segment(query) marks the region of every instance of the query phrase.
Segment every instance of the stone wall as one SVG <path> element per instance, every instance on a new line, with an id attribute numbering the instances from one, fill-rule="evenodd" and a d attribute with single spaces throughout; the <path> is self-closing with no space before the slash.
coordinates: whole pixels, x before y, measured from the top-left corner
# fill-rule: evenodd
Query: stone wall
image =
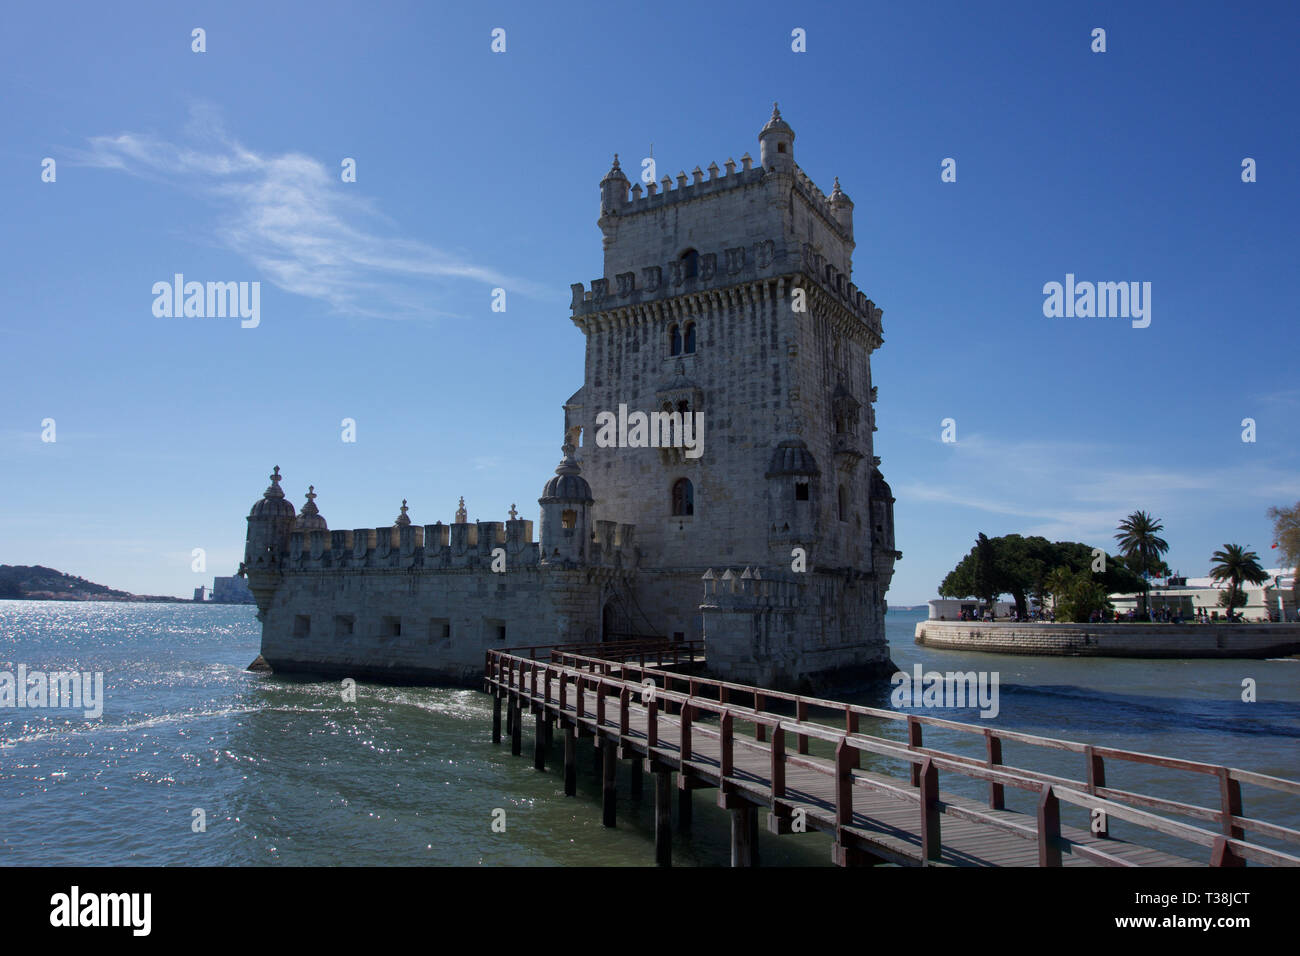
<path id="1" fill-rule="evenodd" d="M 533 568 L 503 574 L 484 569 L 444 570 L 429 572 L 372 569 L 362 571 L 294 572 L 284 576 L 264 617 L 261 654 L 272 669 L 399 682 L 438 682 L 476 686 L 482 675 L 486 649 L 590 640 L 598 636 L 602 585 L 585 570 Z"/>
<path id="2" fill-rule="evenodd" d="M 934 648 L 1024 655 L 1142 657 L 1159 658 L 1260 658 L 1300 654 L 1300 625 L 1292 624 L 1105 624 L 1101 625 L 946 622 L 927 620 L 916 624 L 915 643 Z"/>

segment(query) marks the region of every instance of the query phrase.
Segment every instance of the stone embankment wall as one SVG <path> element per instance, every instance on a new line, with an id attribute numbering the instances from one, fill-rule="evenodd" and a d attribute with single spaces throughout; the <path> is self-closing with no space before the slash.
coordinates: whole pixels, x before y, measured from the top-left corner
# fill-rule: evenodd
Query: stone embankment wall
<path id="1" fill-rule="evenodd" d="M 1262 658 L 1300 654 L 1300 624 L 1050 624 L 988 623 L 925 620 L 916 624 L 915 643 L 934 648 L 1023 655 L 1176 658 Z"/>

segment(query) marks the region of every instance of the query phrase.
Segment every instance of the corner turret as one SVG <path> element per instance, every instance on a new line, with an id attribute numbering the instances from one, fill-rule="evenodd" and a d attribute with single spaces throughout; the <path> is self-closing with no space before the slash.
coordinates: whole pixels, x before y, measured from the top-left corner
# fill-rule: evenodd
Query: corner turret
<path id="1" fill-rule="evenodd" d="M 579 467 L 573 456 L 576 449 L 572 443 L 566 441 L 562 448 L 564 456 L 553 477 L 548 481 L 538 502 L 541 507 L 540 546 L 542 563 L 557 562 L 587 562 L 592 531 L 591 506 L 594 502 L 588 482 L 581 476 Z"/>
<path id="2" fill-rule="evenodd" d="M 851 200 L 841 189 L 838 177 L 835 177 L 833 190 L 830 199 L 831 210 L 837 222 L 845 231 L 851 240 L 853 234 L 853 213 L 854 205 Z"/>
<path id="3" fill-rule="evenodd" d="M 620 166 L 617 153 L 616 153 L 610 170 L 601 181 L 600 185 L 601 197 L 601 211 L 602 217 L 611 213 L 616 214 L 627 204 L 629 181 Z"/>
<path id="4" fill-rule="evenodd" d="M 774 101 L 771 117 L 760 133 L 760 165 L 763 170 L 784 174 L 792 173 L 794 169 L 793 142 L 795 137 L 794 131 L 781 117 L 778 106 Z"/>
<path id="5" fill-rule="evenodd" d="M 265 615 L 275 590 L 281 579 L 281 555 L 287 548 L 297 517 L 293 505 L 288 501 L 279 485 L 281 477 L 278 464 L 270 477 L 271 484 L 253 506 L 247 519 L 246 548 L 241 572 L 245 574 L 259 610 L 259 617 Z"/>

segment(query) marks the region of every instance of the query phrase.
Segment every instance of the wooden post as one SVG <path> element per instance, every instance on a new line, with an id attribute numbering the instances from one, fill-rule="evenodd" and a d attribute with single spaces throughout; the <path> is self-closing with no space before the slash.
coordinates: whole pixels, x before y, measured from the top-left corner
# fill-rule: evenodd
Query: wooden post
<path id="1" fill-rule="evenodd" d="M 679 756 L 683 771 L 685 771 L 685 765 L 692 755 L 692 709 L 690 704 L 683 704 L 681 709 L 679 729 L 680 733 L 679 745 L 680 749 Z"/>
<path id="2" fill-rule="evenodd" d="M 566 723 L 564 727 L 564 792 L 566 796 L 574 796 L 576 792 L 577 757 L 576 752 L 576 731 L 572 724 Z"/>
<path id="3" fill-rule="evenodd" d="M 1059 842 L 1060 836 L 1060 823 L 1059 800 L 1055 797 L 1051 785 L 1043 785 L 1037 811 L 1039 867 L 1062 867 L 1062 855 Z"/>
<path id="4" fill-rule="evenodd" d="M 851 707 L 846 707 L 846 730 L 848 734 L 857 734 L 859 729 L 859 716 L 856 712 L 852 711 Z M 861 752 L 855 748 L 853 751 L 853 768 L 861 768 Z"/>
<path id="5" fill-rule="evenodd" d="M 553 717 L 547 712 L 544 727 L 544 741 L 545 747 L 548 751 L 553 745 Z"/>
<path id="6" fill-rule="evenodd" d="M 1222 831 L 1224 835 L 1236 839 L 1244 839 L 1244 830 L 1239 826 L 1234 826 L 1230 818 L 1242 815 L 1242 799 L 1239 781 L 1231 779 L 1228 768 L 1221 767 L 1218 772 L 1221 792 Z"/>
<path id="7" fill-rule="evenodd" d="M 801 723 L 807 721 L 807 703 L 802 699 L 798 699 L 796 706 L 796 719 Z M 796 740 L 796 752 L 799 754 L 808 754 L 808 737 L 803 734 L 798 734 Z"/>
<path id="8" fill-rule="evenodd" d="M 848 844 L 842 829 L 851 824 L 853 815 L 853 798 L 851 745 L 845 739 L 840 739 L 836 746 L 835 757 L 835 810 L 836 828 L 835 841 L 839 846 Z"/>
<path id="9" fill-rule="evenodd" d="M 748 867 L 756 865 L 755 853 L 757 833 L 755 808 L 750 804 L 742 802 L 731 811 L 731 867 Z"/>
<path id="10" fill-rule="evenodd" d="M 501 741 L 501 712 L 502 710 L 500 693 L 494 694 L 493 707 L 492 741 L 494 745 L 499 745 Z"/>
<path id="11" fill-rule="evenodd" d="M 938 771 L 931 759 L 927 757 L 920 772 L 921 838 L 923 858 L 927 860 L 939 860 L 942 854 L 941 845 Z"/>
<path id="12" fill-rule="evenodd" d="M 535 719 L 534 742 L 534 769 L 539 770 L 545 770 L 546 738 L 546 717 L 544 707 L 536 710 Z"/>
<path id="13" fill-rule="evenodd" d="M 514 709 L 513 700 L 513 696 L 507 692 L 506 705 L 506 734 L 511 734 L 513 730 Z"/>
<path id="14" fill-rule="evenodd" d="M 1002 752 L 1001 739 L 993 734 L 989 729 L 984 730 L 986 745 L 987 762 L 990 767 L 1000 766 L 1002 762 Z M 989 782 L 989 808 L 997 810 L 1004 810 L 1004 785 L 1000 783 Z"/>
<path id="15" fill-rule="evenodd" d="M 765 742 L 766 738 L 766 725 L 758 721 L 755 726 L 755 738 L 757 742 Z M 754 710 L 759 713 L 763 713 L 765 702 L 765 697 L 760 693 L 754 692 Z"/>
<path id="16" fill-rule="evenodd" d="M 691 830 L 693 814 L 693 802 L 692 791 L 687 788 L 678 788 L 678 829 L 684 832 Z"/>
<path id="17" fill-rule="evenodd" d="M 1210 865 L 1214 867 L 1244 867 L 1246 863 L 1245 859 L 1237 855 L 1229 845 L 1226 837 L 1217 837 L 1214 843 Z"/>
<path id="18" fill-rule="evenodd" d="M 1087 792 L 1095 796 L 1098 787 L 1105 787 L 1105 775 L 1103 758 L 1095 754 L 1093 745 L 1085 745 L 1085 758 L 1087 762 L 1088 779 Z M 1109 823 L 1107 815 L 1103 811 L 1101 817 L 1101 825 L 1100 830 L 1090 827 L 1099 838 L 1109 839 Z"/>
<path id="19" fill-rule="evenodd" d="M 513 700 L 511 704 L 513 717 L 511 728 L 511 752 L 513 756 L 519 756 L 521 753 L 521 717 L 520 706 L 517 700 Z"/>
<path id="20" fill-rule="evenodd" d="M 667 867 L 671 865 L 671 772 L 665 769 L 655 771 L 655 861 L 658 866 Z M 688 797 L 690 791 L 684 791 Z"/>
<path id="21" fill-rule="evenodd" d="M 615 826 L 616 810 L 616 772 L 617 768 L 615 742 L 602 738 L 601 753 L 603 786 L 602 791 L 603 826 L 611 828 Z"/>
<path id="22" fill-rule="evenodd" d="M 634 753 L 630 761 L 630 792 L 633 800 L 640 801 L 642 794 L 642 759 L 639 755 Z"/>
<path id="23" fill-rule="evenodd" d="M 907 717 L 909 750 L 922 746 L 922 726 L 912 715 Z M 911 767 L 911 784 L 915 787 L 920 787 L 921 766 L 912 762 Z"/>

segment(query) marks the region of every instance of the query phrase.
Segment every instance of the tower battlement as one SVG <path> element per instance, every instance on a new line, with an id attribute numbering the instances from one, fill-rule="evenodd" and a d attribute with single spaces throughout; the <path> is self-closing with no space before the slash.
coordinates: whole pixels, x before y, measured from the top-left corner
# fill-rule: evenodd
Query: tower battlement
<path id="1" fill-rule="evenodd" d="M 681 258 L 616 274 L 613 288 L 607 278 L 591 279 L 590 290 L 582 283 L 571 283 L 571 318 L 581 329 L 590 326 L 590 318 L 610 311 L 625 319 L 640 307 L 680 297 L 696 297 L 695 306 L 723 307 L 724 290 L 741 287 L 729 295 L 744 298 L 788 297 L 795 288 L 805 289 L 809 311 L 815 306 L 834 304 L 857 320 L 872 340 L 872 349 L 883 343 L 882 312 L 843 272 L 807 242 L 792 248 L 779 246 L 774 239 L 762 239 L 751 244 L 697 254 L 695 275 L 688 274 L 687 264 Z"/>

